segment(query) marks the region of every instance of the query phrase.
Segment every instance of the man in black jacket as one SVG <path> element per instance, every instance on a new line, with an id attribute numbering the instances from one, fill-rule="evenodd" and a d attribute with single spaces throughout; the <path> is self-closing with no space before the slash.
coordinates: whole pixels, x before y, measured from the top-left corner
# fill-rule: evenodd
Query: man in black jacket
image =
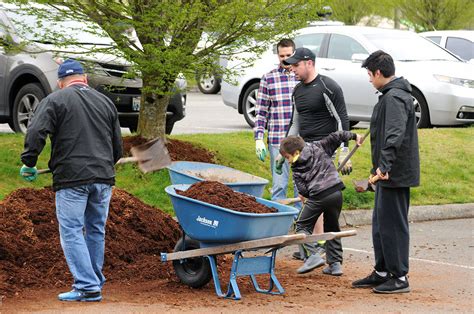
<path id="1" fill-rule="evenodd" d="M 374 287 L 373 291 L 377 293 L 401 293 L 410 291 L 409 284 L 406 276 L 409 269 L 409 236 L 408 213 L 410 194 L 410 187 L 418 186 L 420 179 L 419 153 L 416 120 L 413 102 L 411 94 L 412 89 L 408 81 L 401 77 L 395 77 L 395 68 L 393 60 L 389 54 L 379 50 L 371 54 L 361 66 L 367 69 L 370 81 L 381 94 L 372 114 L 370 125 L 372 165 L 371 175 L 377 174 L 380 178 L 375 190 L 375 200 L 372 223 L 372 233 L 375 258 L 375 269 L 368 277 L 352 282 L 353 287 Z"/>
<path id="2" fill-rule="evenodd" d="M 56 213 L 59 225 L 61 243 L 69 269 L 73 276 L 73 291 L 59 294 L 58 298 L 62 301 L 98 301 L 102 299 L 101 290 L 105 280 L 102 270 L 104 259 L 105 237 L 105 226 L 109 208 L 109 204 L 115 179 L 114 165 L 122 154 L 122 141 L 117 111 L 114 105 L 107 97 L 88 86 L 86 76 L 80 63 L 74 60 L 68 59 L 58 68 L 58 85 L 60 89 L 48 96 L 39 104 L 26 134 L 24 148 L 21 159 L 24 164 L 19 173 L 28 181 L 34 180 L 37 175 L 36 165 L 38 157 L 44 147 L 48 134 L 51 140 L 51 155 L 49 166 L 53 173 L 53 188 L 56 193 Z"/>

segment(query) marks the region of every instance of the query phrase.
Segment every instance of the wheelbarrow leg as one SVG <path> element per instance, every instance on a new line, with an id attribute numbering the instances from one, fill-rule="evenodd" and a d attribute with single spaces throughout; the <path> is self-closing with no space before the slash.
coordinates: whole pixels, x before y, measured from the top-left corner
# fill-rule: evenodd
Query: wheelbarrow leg
<path id="1" fill-rule="evenodd" d="M 277 250 L 275 249 L 271 251 L 273 252 L 271 257 L 265 257 L 269 259 L 270 263 L 269 267 L 268 272 L 270 276 L 269 285 L 268 289 L 261 289 L 258 284 L 258 283 L 254 274 L 251 274 L 250 277 L 252 281 L 252 283 L 256 291 L 260 293 L 274 294 L 275 295 L 284 293 L 284 289 L 283 288 L 279 282 L 274 272 L 275 263 Z M 278 290 L 278 292 L 274 291 L 272 291 L 275 286 Z"/>
<path id="2" fill-rule="evenodd" d="M 217 269 L 217 265 L 215 256 L 206 256 L 210 263 L 214 284 L 216 293 L 219 297 L 226 298 L 231 298 L 235 300 L 240 300 L 241 296 L 240 291 L 237 284 L 234 270 L 235 266 L 235 257 L 234 259 L 234 263 L 232 267 L 231 275 L 228 287 L 228 291 L 224 294 L 222 291 L 219 278 Z"/>

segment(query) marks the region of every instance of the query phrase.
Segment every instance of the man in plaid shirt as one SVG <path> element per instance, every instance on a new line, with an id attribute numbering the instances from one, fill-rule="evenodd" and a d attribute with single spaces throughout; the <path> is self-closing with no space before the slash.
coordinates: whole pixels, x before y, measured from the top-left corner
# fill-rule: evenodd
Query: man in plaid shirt
<path id="1" fill-rule="evenodd" d="M 277 51 L 280 64 L 278 68 L 266 73 L 261 79 L 257 97 L 256 112 L 256 122 L 254 130 L 254 136 L 256 143 L 256 153 L 258 158 L 263 162 L 268 152 L 270 153 L 270 157 L 273 182 L 272 183 L 272 200 L 285 199 L 288 185 L 289 173 L 289 166 L 287 162 L 283 165 L 283 170 L 281 175 L 275 174 L 275 160 L 279 153 L 280 142 L 285 136 L 291 120 L 292 114 L 292 94 L 294 86 L 298 83 L 295 78 L 294 73 L 290 71 L 290 67 L 283 65 L 283 61 L 292 55 L 295 49 L 295 43 L 290 39 L 282 39 L 277 45 Z M 264 142 L 264 135 L 266 127 L 268 130 L 268 151 Z M 295 187 L 295 197 L 299 196 Z"/>

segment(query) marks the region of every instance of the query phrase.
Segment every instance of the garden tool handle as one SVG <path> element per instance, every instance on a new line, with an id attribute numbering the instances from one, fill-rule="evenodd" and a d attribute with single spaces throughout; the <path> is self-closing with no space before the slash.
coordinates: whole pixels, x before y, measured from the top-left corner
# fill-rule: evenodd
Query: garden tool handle
<path id="1" fill-rule="evenodd" d="M 122 164 L 135 162 L 139 161 L 139 159 L 135 157 L 123 157 L 119 159 L 116 164 Z"/>
<path id="2" fill-rule="evenodd" d="M 371 176 L 373 175 L 369 176 L 368 182 L 371 184 L 375 184 L 376 182 L 380 180 L 380 176 L 379 175 Z"/>
<path id="3" fill-rule="evenodd" d="M 344 159 L 338 167 L 337 170 L 337 172 L 340 172 L 347 162 L 353 155 L 359 147 L 361 145 L 357 145 L 353 147 L 353 148 L 350 152 Z M 363 136 L 362 139 L 364 141 L 366 137 L 370 134 L 370 130 L 369 128 Z"/>

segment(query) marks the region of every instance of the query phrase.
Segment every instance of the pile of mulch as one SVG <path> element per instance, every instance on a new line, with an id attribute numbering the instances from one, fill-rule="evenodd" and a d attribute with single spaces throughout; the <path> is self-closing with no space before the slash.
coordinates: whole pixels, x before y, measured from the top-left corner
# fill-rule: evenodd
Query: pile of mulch
<path id="1" fill-rule="evenodd" d="M 169 152 L 170 156 L 173 161 L 192 161 L 210 163 L 215 163 L 215 154 L 203 148 L 198 147 L 191 143 L 174 139 L 167 139 L 166 146 Z M 131 156 L 130 151 L 131 147 L 140 145 L 146 143 L 148 140 L 140 136 L 136 135 L 134 136 L 123 137 L 123 152 L 124 157 Z"/>
<path id="2" fill-rule="evenodd" d="M 202 181 L 193 184 L 185 191 L 175 190 L 178 194 L 218 206 L 241 212 L 250 213 L 274 213 L 278 211 L 277 209 L 266 206 L 256 201 L 255 197 L 242 193 L 233 191 L 231 188 L 217 181 Z"/>
<path id="3" fill-rule="evenodd" d="M 72 277 L 68 270 L 60 244 L 58 226 L 55 211 L 55 194 L 50 188 L 39 189 L 23 188 L 14 191 L 0 203 L 0 295 L 11 295 L 25 288 L 38 287 L 44 288 L 53 287 L 65 287 L 72 285 Z M 168 279 L 174 274 L 171 263 L 160 263 L 160 252 L 171 252 L 181 233 L 177 223 L 170 216 L 159 209 L 145 204 L 124 190 L 114 188 L 106 230 L 106 245 L 104 273 L 108 281 L 115 282 L 143 281 L 150 279 Z"/>

